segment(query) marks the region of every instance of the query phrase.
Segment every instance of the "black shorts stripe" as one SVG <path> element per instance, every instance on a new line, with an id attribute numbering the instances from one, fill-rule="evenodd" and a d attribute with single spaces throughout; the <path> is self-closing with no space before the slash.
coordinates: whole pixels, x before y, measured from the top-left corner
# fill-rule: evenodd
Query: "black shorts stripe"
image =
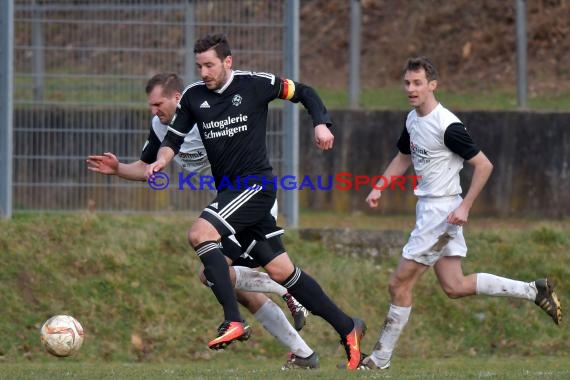
<path id="1" fill-rule="evenodd" d="M 252 249 L 253 249 L 257 242 L 256 240 L 253 240 L 249 246 L 247 248 L 244 253 L 245 256 L 249 256 L 250 253 Z"/>
<path id="2" fill-rule="evenodd" d="M 229 230 L 231 235 L 235 235 L 236 231 L 235 230 L 230 224 L 226 222 L 226 220 L 222 218 L 219 214 L 210 208 L 206 208 L 202 211 L 205 212 L 206 212 L 213 216 L 218 220 Z"/>
<path id="3" fill-rule="evenodd" d="M 262 186 L 256 185 L 250 188 L 249 188 L 239 195 L 224 207 L 220 210 L 219 214 L 223 219 L 227 219 L 230 216 L 257 193 L 262 190 Z"/>
<path id="4" fill-rule="evenodd" d="M 275 231 L 271 233 L 265 235 L 267 239 L 268 239 L 272 238 L 276 236 L 283 235 L 285 231 L 282 229 Z"/>

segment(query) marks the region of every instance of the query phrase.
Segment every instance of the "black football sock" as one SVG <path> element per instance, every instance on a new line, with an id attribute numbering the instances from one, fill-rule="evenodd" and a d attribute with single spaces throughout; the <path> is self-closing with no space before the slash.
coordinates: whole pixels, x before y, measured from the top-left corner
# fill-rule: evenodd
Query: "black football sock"
<path id="1" fill-rule="evenodd" d="M 237 302 L 235 292 L 230 279 L 228 265 L 224 256 L 216 241 L 207 241 L 195 247 L 196 252 L 204 266 L 204 274 L 207 280 L 209 286 L 215 295 L 218 301 L 223 306 L 225 320 L 232 321 L 242 321 Z"/>
<path id="2" fill-rule="evenodd" d="M 307 310 L 316 315 L 320 316 L 324 319 L 343 337 L 350 333 L 354 327 L 354 323 L 351 317 L 342 311 L 324 292 L 320 285 L 314 279 L 299 268 L 297 266 L 292 274 L 282 285 L 288 289 L 289 293 L 293 295 Z"/>

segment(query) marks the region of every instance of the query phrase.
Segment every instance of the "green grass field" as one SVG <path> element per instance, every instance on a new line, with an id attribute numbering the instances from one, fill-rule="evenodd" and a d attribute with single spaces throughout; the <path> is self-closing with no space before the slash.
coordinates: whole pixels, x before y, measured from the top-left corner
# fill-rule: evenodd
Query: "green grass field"
<path id="1" fill-rule="evenodd" d="M 449 108 L 456 111 L 477 110 L 498 111 L 518 110 L 516 89 L 509 90 L 500 88 L 457 92 L 442 88 L 437 90 L 436 95 L 438 99 Z M 379 89 L 363 89 L 360 99 L 360 106 L 367 110 L 406 110 L 410 108 L 402 86 L 392 86 Z M 537 96 L 529 95 L 528 102 L 528 109 L 536 111 L 549 111 L 566 112 L 570 111 L 570 94 L 553 94 Z M 339 90 L 317 89 L 328 109 L 347 108 L 349 103 L 346 91 Z"/>
<path id="2" fill-rule="evenodd" d="M 359 371 L 351 373 L 333 368 L 335 364 L 331 359 L 323 360 L 323 368 L 307 371 L 282 371 L 270 365 L 265 361 L 245 358 L 237 353 L 222 353 L 226 358 L 218 360 L 215 364 L 209 362 L 169 363 L 156 364 L 152 363 L 87 363 L 63 359 L 44 363 L 0 363 L 0 379 L 21 380 L 75 379 L 80 380 L 128 380 L 181 379 L 260 380 L 319 379 L 338 380 L 350 378 L 359 379 L 398 379 L 402 380 L 415 379 L 425 380 L 456 379 L 495 379 L 508 380 L 531 379 L 570 379 L 570 361 L 565 357 L 551 357 L 499 358 L 493 357 L 481 358 L 457 357 L 431 360 L 402 359 L 397 367 L 384 371 Z M 242 348 L 233 351 L 246 349 Z"/>
<path id="3" fill-rule="evenodd" d="M 125 107 L 137 107 L 146 104 L 145 94 L 140 90 L 138 82 L 134 87 L 131 78 L 122 79 L 112 78 L 100 79 L 86 86 L 83 78 L 77 79 L 68 79 L 64 87 L 58 78 L 46 78 L 44 94 L 46 101 L 78 103 L 91 106 L 95 104 Z M 468 87 L 470 90 L 450 91 L 443 84 L 436 94 L 439 100 L 449 108 L 455 111 L 474 110 L 501 111 L 514 110 L 518 109 L 516 88 L 491 87 L 478 90 L 476 86 Z M 381 88 L 363 88 L 360 98 L 360 106 L 367 110 L 409 110 L 409 105 L 402 86 L 392 85 Z M 531 93 L 528 96 L 528 109 L 536 111 L 547 111 L 566 112 L 570 111 L 570 93 L 563 92 L 536 95 Z M 348 108 L 349 104 L 347 89 L 316 88 L 328 109 L 341 109 Z M 15 86 L 16 90 L 15 97 L 17 101 L 31 101 L 33 97 L 31 78 L 17 78 Z"/>
<path id="4" fill-rule="evenodd" d="M 131 215 L 87 213 L 42 214 L 18 213 L 9 221 L 0 221 L 0 311 L 0 379 L 264 379 L 319 378 L 323 379 L 366 378 L 429 379 L 570 379 L 570 332 L 565 321 L 558 327 L 532 302 L 499 298 L 474 297 L 451 301 L 438 289 L 435 277 L 430 271 L 417 285 L 412 317 L 402 336 L 390 371 L 347 373 L 335 367 L 346 359 L 335 332 L 320 318 L 311 315 L 301 335 L 321 356 L 321 369 L 314 371 L 281 372 L 287 350 L 277 342 L 244 310 L 244 314 L 254 331 L 249 342 L 232 345 L 224 352 L 212 352 L 205 347 L 222 318 L 221 310 L 211 292 L 200 284 L 196 277 L 199 262 L 186 243 L 185 230 L 193 218 L 185 214 Z M 570 221 L 476 219 L 473 215 L 465 234 L 471 251 L 464 265 L 466 272 L 483 271 L 525 280 L 550 275 L 558 280 L 560 297 L 564 307 L 570 296 L 566 280 L 570 274 Z M 375 342 L 388 305 L 387 281 L 399 257 L 347 257 L 328 250 L 318 241 L 305 241 L 294 231 L 287 231 L 285 243 L 296 263 L 319 280 L 325 290 L 346 312 L 366 319 L 369 329 L 362 348 L 368 352 Z M 86 331 L 84 346 L 74 358 L 57 359 L 44 352 L 39 342 L 39 327 L 49 316 L 60 313 L 71 314 L 81 321 Z M 402 242 L 414 222 L 411 216 L 393 217 L 302 212 L 301 226 L 402 230 Z M 142 339 L 142 346 L 130 343 L 134 336 Z"/>

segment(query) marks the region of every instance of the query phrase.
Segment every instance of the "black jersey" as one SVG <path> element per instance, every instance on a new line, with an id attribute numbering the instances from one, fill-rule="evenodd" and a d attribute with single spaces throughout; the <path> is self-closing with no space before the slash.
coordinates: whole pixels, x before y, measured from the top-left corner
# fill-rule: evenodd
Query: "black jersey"
<path id="1" fill-rule="evenodd" d="M 212 173 L 218 185 L 224 177 L 232 182 L 249 175 L 259 176 L 271 174 L 272 170 L 266 150 L 266 127 L 269 103 L 276 98 L 302 103 L 309 112 L 315 125 L 322 124 L 331 125 L 330 116 L 318 95 L 308 86 L 267 73 L 259 73 L 239 71 L 233 71 L 227 83 L 220 90 L 210 91 L 203 82 L 197 82 L 187 87 L 184 92 L 162 145 L 170 147 L 177 154 L 185 136 L 195 124 L 198 128 L 212 167 Z"/>

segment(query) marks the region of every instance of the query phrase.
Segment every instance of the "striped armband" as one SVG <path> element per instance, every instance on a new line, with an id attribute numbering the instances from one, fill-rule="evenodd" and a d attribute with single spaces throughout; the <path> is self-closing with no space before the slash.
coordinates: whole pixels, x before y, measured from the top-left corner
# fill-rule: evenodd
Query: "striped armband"
<path id="1" fill-rule="evenodd" d="M 279 96 L 280 99 L 289 100 L 294 96 L 295 92 L 295 84 L 292 80 L 288 79 L 282 79 L 281 90 Z"/>

